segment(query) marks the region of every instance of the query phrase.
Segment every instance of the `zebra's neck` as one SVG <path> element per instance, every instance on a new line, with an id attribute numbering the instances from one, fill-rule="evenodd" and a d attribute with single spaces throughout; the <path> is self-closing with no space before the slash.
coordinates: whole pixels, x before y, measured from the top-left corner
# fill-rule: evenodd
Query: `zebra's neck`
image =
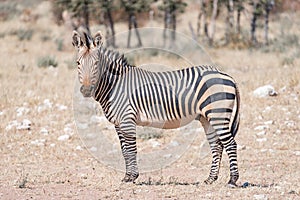
<path id="1" fill-rule="evenodd" d="M 103 110 L 108 109 L 110 103 L 109 100 L 112 90 L 119 80 L 122 79 L 122 75 L 132 68 L 134 66 L 132 66 L 128 64 L 126 59 L 123 54 L 119 54 L 119 52 L 107 49 L 103 47 L 101 47 L 98 52 L 99 62 L 98 66 L 100 71 L 100 75 L 96 87 L 95 95 L 94 99 L 99 102 L 103 109 Z"/>

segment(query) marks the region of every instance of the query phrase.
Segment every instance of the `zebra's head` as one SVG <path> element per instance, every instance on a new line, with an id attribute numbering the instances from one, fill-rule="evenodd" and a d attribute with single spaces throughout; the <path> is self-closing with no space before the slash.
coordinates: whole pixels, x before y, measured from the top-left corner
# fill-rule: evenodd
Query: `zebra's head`
<path id="1" fill-rule="evenodd" d="M 80 90 L 84 97 L 90 97 L 94 95 L 94 89 L 99 77 L 100 70 L 98 66 L 99 60 L 99 49 L 102 45 L 102 35 L 100 31 L 95 34 L 94 38 L 93 38 L 83 31 L 82 32 L 73 31 L 73 40 L 72 44 L 78 51 L 77 65 L 78 67 L 78 76 L 81 86 Z"/>

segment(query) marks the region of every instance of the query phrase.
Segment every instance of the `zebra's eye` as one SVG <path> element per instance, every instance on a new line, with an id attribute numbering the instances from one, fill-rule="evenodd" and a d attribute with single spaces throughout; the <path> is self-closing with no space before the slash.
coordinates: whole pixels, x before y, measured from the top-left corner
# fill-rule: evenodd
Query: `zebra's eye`
<path id="1" fill-rule="evenodd" d="M 80 65 L 80 62 L 79 61 L 75 62 L 78 64 L 76 65 Z"/>

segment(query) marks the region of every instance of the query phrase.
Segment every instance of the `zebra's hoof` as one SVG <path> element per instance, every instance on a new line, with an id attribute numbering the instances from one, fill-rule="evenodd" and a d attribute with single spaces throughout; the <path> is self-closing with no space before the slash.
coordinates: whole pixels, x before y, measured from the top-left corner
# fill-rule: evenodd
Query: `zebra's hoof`
<path id="1" fill-rule="evenodd" d="M 129 182 L 133 182 L 134 183 L 137 178 L 137 176 L 128 175 L 124 175 L 126 176 L 122 179 L 122 182 L 127 182 L 125 183 Z"/>
<path id="2" fill-rule="evenodd" d="M 229 181 L 227 185 L 229 188 L 237 188 L 238 187 L 236 183 L 231 181 Z"/>
<path id="3" fill-rule="evenodd" d="M 215 178 L 210 177 L 208 178 L 203 182 L 208 185 L 209 185 L 216 181 L 217 179 L 217 177 Z"/>

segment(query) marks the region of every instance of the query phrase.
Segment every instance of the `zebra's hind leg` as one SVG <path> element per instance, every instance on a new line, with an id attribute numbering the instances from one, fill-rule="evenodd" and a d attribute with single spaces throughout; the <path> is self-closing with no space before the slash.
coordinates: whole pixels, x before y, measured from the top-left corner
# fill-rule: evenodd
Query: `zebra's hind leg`
<path id="1" fill-rule="evenodd" d="M 133 127 L 134 131 L 132 129 L 131 132 L 128 128 L 129 126 L 126 127 L 126 129 L 123 129 L 118 126 L 116 126 L 116 131 L 117 131 L 121 146 L 122 153 L 125 160 L 126 167 L 126 171 L 125 176 L 122 180 L 124 182 L 133 182 L 138 178 L 139 174 L 137 164 L 137 158 L 136 160 L 137 155 L 136 140 L 135 125 L 134 128 Z"/>
<path id="2" fill-rule="evenodd" d="M 229 158 L 230 170 L 230 179 L 228 183 L 228 186 L 231 187 L 236 187 L 236 181 L 238 180 L 239 176 L 237 161 L 237 145 L 231 132 L 230 133 L 230 128 L 229 123 L 226 123 L 225 121 L 221 123 L 214 123 L 210 122 L 215 131 L 216 129 L 216 133 L 222 146 L 224 146 L 224 148 Z"/>
<path id="3" fill-rule="evenodd" d="M 209 142 L 212 154 L 212 161 L 211 166 L 210 173 L 208 177 L 204 182 L 207 184 L 210 184 L 217 180 L 219 172 L 220 166 L 220 162 L 222 157 L 223 147 L 222 143 L 220 141 L 217 136 L 216 132 L 207 120 L 203 117 L 201 117 L 200 120 L 201 123 L 204 128 L 208 141 Z"/>
<path id="4" fill-rule="evenodd" d="M 236 187 L 236 181 L 238 180 L 239 176 L 237 161 L 237 145 L 233 137 L 231 137 L 231 138 L 228 142 L 228 143 L 223 142 L 225 147 L 225 149 L 229 157 L 230 167 L 230 179 L 228 183 L 228 186 L 231 187 Z"/>

